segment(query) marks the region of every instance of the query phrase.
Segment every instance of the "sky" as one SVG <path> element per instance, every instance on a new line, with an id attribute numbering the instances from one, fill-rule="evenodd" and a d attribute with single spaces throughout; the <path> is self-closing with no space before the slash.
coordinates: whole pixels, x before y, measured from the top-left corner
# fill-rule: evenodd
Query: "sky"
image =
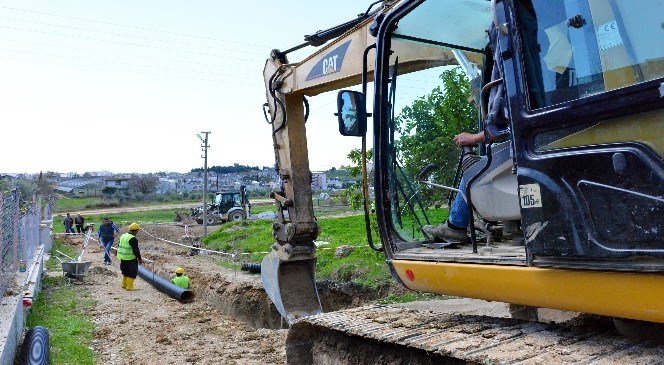
<path id="1" fill-rule="evenodd" d="M 265 101 L 262 70 L 271 49 L 286 49 L 302 43 L 305 35 L 343 23 L 364 12 L 372 1 L 340 0 L 333 2 L 290 0 L 256 0 L 234 1 L 204 0 L 0 0 L 0 173 L 33 173 L 42 172 L 79 173 L 105 171 L 120 173 L 184 172 L 203 167 L 201 142 L 196 135 L 209 130 L 208 166 L 240 164 L 254 166 L 274 166 L 270 125 L 264 119 L 262 105 Z M 307 123 L 310 168 L 318 171 L 349 164 L 346 156 L 351 149 L 360 147 L 360 138 L 340 137 L 334 114 L 336 91 L 309 98 L 310 117 Z M 291 62 L 298 61 L 316 49 L 309 47 L 288 56 Z"/>

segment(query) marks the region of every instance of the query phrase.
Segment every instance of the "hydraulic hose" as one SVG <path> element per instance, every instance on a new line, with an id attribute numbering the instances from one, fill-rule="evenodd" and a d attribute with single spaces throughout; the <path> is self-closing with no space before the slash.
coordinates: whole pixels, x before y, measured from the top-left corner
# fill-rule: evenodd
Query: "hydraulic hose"
<path id="1" fill-rule="evenodd" d="M 169 295 L 169 296 L 182 302 L 188 303 L 193 301 L 195 295 L 191 290 L 182 288 L 165 279 L 160 276 L 153 273 L 141 265 L 138 265 L 138 275 L 143 279 L 151 284 L 160 291 Z"/>

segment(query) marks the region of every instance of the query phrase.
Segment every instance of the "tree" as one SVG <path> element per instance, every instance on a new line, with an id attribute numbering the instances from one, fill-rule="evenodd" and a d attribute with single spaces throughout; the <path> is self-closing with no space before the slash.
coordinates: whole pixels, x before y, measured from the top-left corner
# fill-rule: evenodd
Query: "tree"
<path id="1" fill-rule="evenodd" d="M 396 143 L 400 159 L 410 176 L 416 176 L 427 165 L 433 163 L 442 168 L 438 176 L 445 184 L 452 184 L 460 153 L 459 148 L 454 145 L 453 137 L 463 131 L 474 131 L 477 126 L 478 111 L 474 104 L 469 102 L 471 90 L 469 81 L 464 73 L 458 67 L 444 72 L 439 76 L 443 84 L 432 90 L 430 94 L 419 98 L 410 105 L 404 108 L 395 120 L 396 127 L 401 136 Z"/>
<path id="2" fill-rule="evenodd" d="M 358 182 L 346 188 L 342 194 L 342 196 L 346 198 L 352 208 L 357 210 L 361 208 L 364 200 L 362 189 L 362 178 Z M 353 149 L 348 153 L 347 157 L 353 164 L 348 167 L 349 175 L 352 177 L 357 177 L 362 175 L 362 154 L 360 149 Z M 373 157 L 373 149 L 369 149 L 366 154 L 367 161 L 371 161 Z M 368 180 L 370 186 L 374 178 L 369 173 Z"/>
<path id="3" fill-rule="evenodd" d="M 149 194 L 154 193 L 159 182 L 159 178 L 152 174 L 146 175 L 138 175 L 132 175 L 132 178 L 129 182 L 129 190 L 135 191 L 144 194 Z"/>
<path id="4" fill-rule="evenodd" d="M 116 192 L 118 189 L 114 187 L 108 186 L 104 186 L 102 189 L 102 193 L 104 198 L 110 199 Z"/>
<path id="5" fill-rule="evenodd" d="M 41 172 L 40 172 L 36 181 L 36 185 L 37 193 L 43 197 L 48 198 L 55 195 L 55 191 L 54 184 L 46 179 Z"/>

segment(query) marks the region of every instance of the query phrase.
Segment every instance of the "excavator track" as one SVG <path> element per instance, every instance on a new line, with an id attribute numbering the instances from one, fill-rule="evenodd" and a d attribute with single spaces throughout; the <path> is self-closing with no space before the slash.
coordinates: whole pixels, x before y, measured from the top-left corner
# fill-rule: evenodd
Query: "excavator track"
<path id="1" fill-rule="evenodd" d="M 514 319 L 462 314 L 450 314 L 381 305 L 371 305 L 311 316 L 295 321 L 289 331 L 286 346 L 287 364 L 535 364 L 664 364 L 664 345 L 653 342 L 629 339 L 616 332 L 612 327 L 574 320 L 560 324 L 533 322 Z"/>

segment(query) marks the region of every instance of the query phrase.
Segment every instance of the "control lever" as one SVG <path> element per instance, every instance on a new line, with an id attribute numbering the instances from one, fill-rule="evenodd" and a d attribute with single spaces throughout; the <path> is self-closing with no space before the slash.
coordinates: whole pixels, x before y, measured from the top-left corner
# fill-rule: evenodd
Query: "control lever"
<path id="1" fill-rule="evenodd" d="M 428 177 L 434 169 L 438 168 L 439 167 L 435 164 L 431 163 L 432 164 L 429 164 L 419 173 L 418 178 L 419 181 L 425 181 L 429 178 Z"/>

